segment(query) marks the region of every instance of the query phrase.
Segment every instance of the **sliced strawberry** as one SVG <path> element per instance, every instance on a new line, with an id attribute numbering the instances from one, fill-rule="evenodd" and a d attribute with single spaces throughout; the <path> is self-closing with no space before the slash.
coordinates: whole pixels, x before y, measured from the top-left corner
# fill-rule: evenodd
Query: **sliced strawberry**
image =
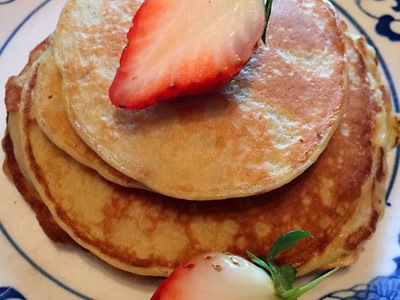
<path id="1" fill-rule="evenodd" d="M 203 93 L 222 87 L 238 73 L 250 58 L 258 44 L 266 25 L 264 0 L 145 0 L 133 18 L 133 25 L 128 34 L 128 46 L 124 49 L 120 62 L 120 66 L 108 93 L 113 104 L 126 109 L 141 109 L 158 102 L 180 96 L 185 96 Z"/>
<path id="2" fill-rule="evenodd" d="M 275 293 L 271 278 L 265 271 L 241 257 L 223 253 L 214 252 L 198 256 L 178 268 L 161 284 L 150 300 L 203 300 L 205 299 L 225 300 L 247 299 L 245 300 L 274 299 L 280 299 Z"/>

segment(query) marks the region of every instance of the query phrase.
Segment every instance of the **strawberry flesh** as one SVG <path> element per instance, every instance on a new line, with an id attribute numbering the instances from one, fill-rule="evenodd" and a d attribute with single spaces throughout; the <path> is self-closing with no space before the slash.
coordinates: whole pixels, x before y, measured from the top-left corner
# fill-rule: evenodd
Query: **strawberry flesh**
<path id="1" fill-rule="evenodd" d="M 146 0 L 133 17 L 133 26 L 128 33 L 128 44 L 121 56 L 120 65 L 109 91 L 109 96 L 113 104 L 124 109 L 143 109 L 157 102 L 181 96 L 187 96 L 204 93 L 223 87 L 228 82 L 242 69 L 255 50 L 266 26 L 264 0 L 171 0 Z"/>

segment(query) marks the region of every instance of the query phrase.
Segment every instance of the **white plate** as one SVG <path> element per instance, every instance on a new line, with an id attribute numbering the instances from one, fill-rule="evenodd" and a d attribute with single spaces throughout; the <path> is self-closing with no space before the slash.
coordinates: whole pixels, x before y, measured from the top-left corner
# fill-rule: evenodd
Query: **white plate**
<path id="1" fill-rule="evenodd" d="M 149 299 L 159 282 L 152 279 L 129 275 L 114 269 L 81 250 L 55 245 L 43 234 L 30 208 L 20 196 L 11 182 L 1 172 L 0 177 L 0 300 L 13 299 L 135 299 Z M 365 252 L 354 266 L 342 270 L 324 282 L 302 299 L 400 299 L 400 220 L 399 216 L 400 182 L 399 167 L 400 153 L 393 150 L 389 157 L 390 173 L 386 213 L 373 238 L 367 243 Z M 60 12 L 66 0 L 0 0 L 0 86 L 4 86 L 9 76 L 18 74 L 27 61 L 29 51 L 54 30 Z M 400 0 L 335 0 L 335 5 L 343 17 L 350 25 L 351 31 L 365 33 L 369 42 L 376 47 L 384 75 L 391 89 L 396 111 L 399 111 L 400 73 Z M 0 103 L 0 133 L 4 133 L 6 113 L 3 101 Z M 0 99 L 4 99 L 4 89 L 0 89 Z M 4 160 L 4 154 L 0 152 L 0 161 Z"/>

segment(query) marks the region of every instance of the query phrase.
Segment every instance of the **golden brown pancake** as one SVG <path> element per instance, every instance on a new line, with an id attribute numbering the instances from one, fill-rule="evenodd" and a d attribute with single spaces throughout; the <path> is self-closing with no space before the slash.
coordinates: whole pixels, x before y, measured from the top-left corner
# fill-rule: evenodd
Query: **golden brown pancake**
<path id="1" fill-rule="evenodd" d="M 385 190 L 387 142 L 398 128 L 387 128 L 387 118 L 393 118 L 386 113 L 379 76 L 373 83 L 368 78 L 377 74 L 370 63 L 376 59 L 366 52 L 365 39 L 359 38 L 354 42 L 347 38 L 350 76 L 346 96 L 346 113 L 327 147 L 316 162 L 301 175 L 283 187 L 262 195 L 228 200 L 198 202 L 175 199 L 150 192 L 125 188 L 109 182 L 92 170 L 78 163 L 48 140 L 41 131 L 34 117 L 28 90 L 23 93 L 22 118 L 22 147 L 30 178 L 58 224 L 78 243 L 109 263 L 119 268 L 142 275 L 167 275 L 174 268 L 196 254 L 211 251 L 226 251 L 242 255 L 248 250 L 256 254 L 265 253 L 278 236 L 291 229 L 304 229 L 313 233 L 314 238 L 301 241 L 300 245 L 278 256 L 281 263 L 290 263 L 299 269 L 299 274 L 330 267 L 348 265 L 354 262 L 361 251 L 366 240 L 372 235 L 383 212 Z"/>
<path id="2" fill-rule="evenodd" d="M 269 191 L 288 183 L 311 165 L 326 147 L 342 116 L 345 84 L 345 70 L 344 47 L 340 25 L 334 10 L 328 1 L 278 0 L 274 1 L 268 32 L 267 46 L 261 45 L 245 68 L 225 88 L 206 94 L 157 104 L 145 110 L 128 112 L 113 106 L 108 97 L 108 90 L 116 71 L 122 50 L 126 44 L 126 33 L 131 25 L 131 20 L 141 1 L 123 1 L 73 0 L 68 2 L 61 15 L 54 37 L 53 52 L 62 77 L 63 96 L 69 120 L 77 133 L 99 156 L 122 173 L 165 195 L 190 200 L 212 200 L 253 195 Z"/>
<path id="3" fill-rule="evenodd" d="M 37 121 L 42 130 L 52 142 L 72 156 L 77 161 L 95 170 L 105 178 L 113 182 L 127 187 L 149 189 L 142 184 L 124 175 L 113 168 L 103 160 L 81 140 L 72 128 L 70 124 L 64 109 L 61 93 L 61 77 L 55 64 L 51 51 L 47 51 L 39 65 L 36 83 L 33 92 L 33 98 L 32 100 Z"/>

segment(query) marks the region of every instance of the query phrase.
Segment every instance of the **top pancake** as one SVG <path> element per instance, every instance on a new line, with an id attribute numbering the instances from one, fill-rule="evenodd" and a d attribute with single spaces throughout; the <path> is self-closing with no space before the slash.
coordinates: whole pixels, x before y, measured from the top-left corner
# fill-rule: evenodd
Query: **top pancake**
<path id="1" fill-rule="evenodd" d="M 125 111 L 111 105 L 108 95 L 108 90 L 117 69 L 120 55 L 126 43 L 126 33 L 140 1 L 122 1 L 74 0 L 68 2 L 61 16 L 54 38 L 53 52 L 62 77 L 64 100 L 68 117 L 75 130 L 85 142 L 107 162 L 121 172 L 162 194 L 189 200 L 211 200 L 245 196 L 262 193 L 280 187 L 295 178 L 313 163 L 325 148 L 342 115 L 345 80 L 344 46 L 339 21 L 328 1 L 274 0 L 268 32 L 267 46 L 261 45 L 245 69 L 223 89 L 208 94 L 182 99 L 176 99 L 155 105 L 142 111 Z"/>

